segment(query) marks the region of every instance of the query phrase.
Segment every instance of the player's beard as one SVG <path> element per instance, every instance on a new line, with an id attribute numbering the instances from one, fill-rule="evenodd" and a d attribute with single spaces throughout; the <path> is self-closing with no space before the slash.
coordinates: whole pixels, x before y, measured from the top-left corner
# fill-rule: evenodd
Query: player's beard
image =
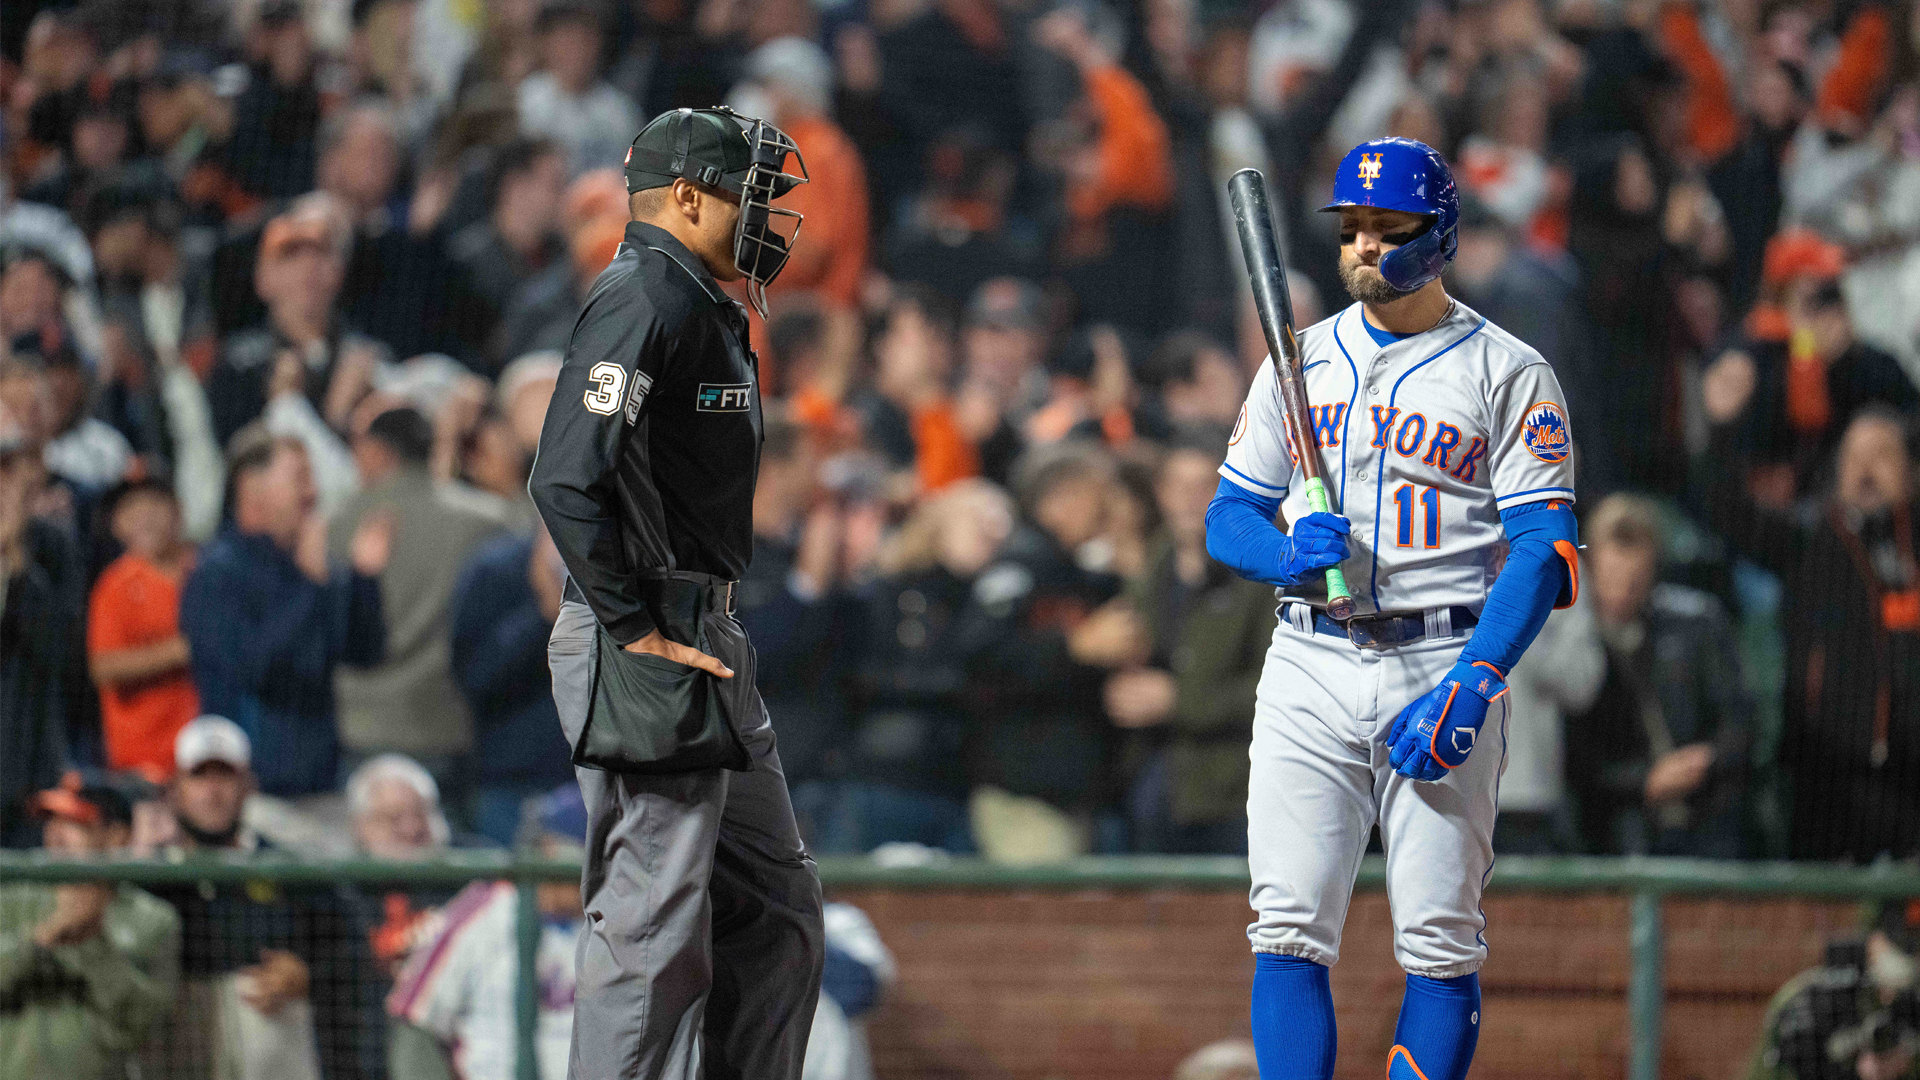
<path id="1" fill-rule="evenodd" d="M 1357 254 L 1350 250 L 1342 252 L 1339 265 L 1339 275 L 1343 285 L 1355 301 L 1375 307 L 1384 306 L 1413 294 L 1414 290 L 1410 291 L 1397 289 L 1387 282 L 1376 267 L 1363 263 Z"/>

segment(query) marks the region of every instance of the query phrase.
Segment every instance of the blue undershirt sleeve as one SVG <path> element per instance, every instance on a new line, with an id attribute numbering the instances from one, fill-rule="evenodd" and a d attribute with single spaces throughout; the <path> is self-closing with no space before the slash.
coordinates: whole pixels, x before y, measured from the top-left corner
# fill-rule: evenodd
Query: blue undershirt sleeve
<path id="1" fill-rule="evenodd" d="M 1289 584 L 1281 577 L 1281 567 L 1292 552 L 1291 539 L 1273 524 L 1281 500 L 1259 495 L 1223 478 L 1206 513 L 1206 539 L 1208 554 L 1244 578 L 1280 587 Z"/>
<path id="2" fill-rule="evenodd" d="M 1506 676 L 1537 635 L 1553 609 L 1572 605 L 1578 591 L 1577 523 L 1571 510 L 1557 500 L 1525 504 L 1500 512 L 1511 550 L 1490 592 L 1473 635 L 1460 657 L 1462 663 L 1486 662 Z"/>

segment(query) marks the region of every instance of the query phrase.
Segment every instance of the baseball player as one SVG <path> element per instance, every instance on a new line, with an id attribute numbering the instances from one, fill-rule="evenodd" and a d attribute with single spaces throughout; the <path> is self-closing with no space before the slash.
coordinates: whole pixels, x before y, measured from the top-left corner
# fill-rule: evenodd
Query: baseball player
<path id="1" fill-rule="evenodd" d="M 1329 211 L 1341 215 L 1341 278 L 1357 303 L 1300 335 L 1316 452 L 1321 455 L 1332 513 L 1311 513 L 1292 442 L 1284 435 L 1273 364 L 1262 367 L 1243 408 L 1208 516 L 1208 551 L 1242 575 L 1278 587 L 1280 620 L 1258 689 L 1248 810 L 1255 960 L 1251 1021 L 1263 1080 L 1325 1080 L 1333 1075 L 1336 1033 L 1329 981 L 1356 874 L 1373 826 L 1383 838 L 1397 958 L 1409 977 L 1387 1069 L 1391 1080 L 1458 1080 L 1467 1074 L 1481 1018 L 1477 972 L 1486 956 L 1480 898 L 1488 873 L 1508 710 L 1504 678 L 1555 607 L 1572 603 L 1578 576 L 1570 431 L 1561 388 L 1540 354 L 1447 295 L 1439 276 L 1456 250 L 1457 194 L 1444 159 L 1422 142 L 1388 137 L 1357 146 L 1341 162 Z M 1358 606 L 1344 625 L 1327 616 L 1324 572 L 1341 566 Z"/>

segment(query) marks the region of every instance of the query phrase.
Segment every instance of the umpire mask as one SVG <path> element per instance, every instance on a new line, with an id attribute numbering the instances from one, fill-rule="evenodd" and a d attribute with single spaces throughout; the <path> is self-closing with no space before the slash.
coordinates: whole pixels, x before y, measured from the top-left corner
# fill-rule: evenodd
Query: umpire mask
<path id="1" fill-rule="evenodd" d="M 736 266 L 746 279 L 748 300 L 764 320 L 768 313 L 765 289 L 785 267 L 804 216 L 793 210 L 774 207 L 773 202 L 809 178 L 795 142 L 776 126 L 722 106 L 704 109 L 679 109 L 656 118 L 637 136 L 627 154 L 626 173 L 629 193 L 667 184 L 680 177 L 739 195 L 740 209 L 732 247 Z M 784 171 L 789 154 L 799 170 L 798 176 Z"/>

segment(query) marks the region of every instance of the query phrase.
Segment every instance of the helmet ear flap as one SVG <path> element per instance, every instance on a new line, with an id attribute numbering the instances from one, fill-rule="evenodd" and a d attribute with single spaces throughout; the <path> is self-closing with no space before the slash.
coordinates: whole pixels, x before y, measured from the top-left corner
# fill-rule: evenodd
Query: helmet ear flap
<path id="1" fill-rule="evenodd" d="M 1457 228 L 1444 228 L 1438 222 L 1419 236 L 1382 257 L 1379 263 L 1379 271 L 1383 279 L 1392 287 L 1403 292 L 1411 292 L 1438 278 L 1457 250 Z"/>

